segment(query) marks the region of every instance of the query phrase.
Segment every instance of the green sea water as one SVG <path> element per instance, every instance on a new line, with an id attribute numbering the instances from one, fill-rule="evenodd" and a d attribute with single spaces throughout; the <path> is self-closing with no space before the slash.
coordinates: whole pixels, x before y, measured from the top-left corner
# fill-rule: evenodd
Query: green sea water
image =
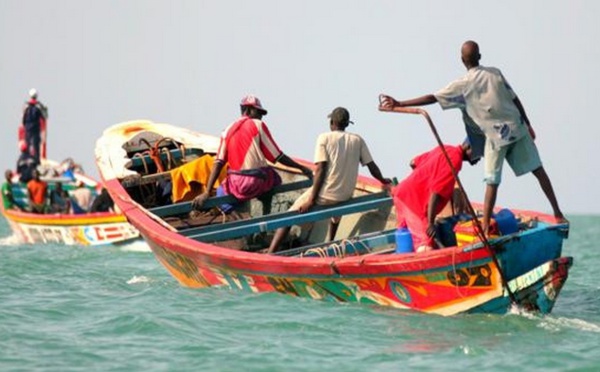
<path id="1" fill-rule="evenodd" d="M 196 290 L 181 287 L 156 260 L 144 244 L 99 248 L 46 245 L 29 246 L 16 243 L 5 220 L 0 218 L 0 371 L 411 371 L 415 370 L 458 371 L 600 371 L 600 281 L 596 269 L 600 264 L 600 216 L 570 216 L 572 227 L 562 253 L 574 257 L 574 265 L 552 314 L 543 317 L 524 314 L 456 316 L 449 318 L 363 305 L 327 303 L 277 294 L 254 294 L 213 288 Z"/>

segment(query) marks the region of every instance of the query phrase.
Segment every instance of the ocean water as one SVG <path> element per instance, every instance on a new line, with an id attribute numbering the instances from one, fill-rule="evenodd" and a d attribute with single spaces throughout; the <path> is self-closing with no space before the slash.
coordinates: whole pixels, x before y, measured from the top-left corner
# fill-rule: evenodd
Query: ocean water
<path id="1" fill-rule="evenodd" d="M 600 216 L 569 216 L 573 227 L 562 252 L 574 257 L 574 265 L 552 314 L 541 316 L 513 313 L 505 315 L 472 315 L 443 317 L 362 305 L 327 303 L 277 294 L 254 294 L 215 288 L 196 290 L 181 287 L 166 271 L 143 244 L 98 248 L 47 245 L 29 246 L 16 243 L 5 220 L 0 217 L 0 371 L 384 371 L 423 370 L 462 371 L 473 370 L 496 371 L 600 371 L 600 281 L 596 269 L 600 264 Z"/>

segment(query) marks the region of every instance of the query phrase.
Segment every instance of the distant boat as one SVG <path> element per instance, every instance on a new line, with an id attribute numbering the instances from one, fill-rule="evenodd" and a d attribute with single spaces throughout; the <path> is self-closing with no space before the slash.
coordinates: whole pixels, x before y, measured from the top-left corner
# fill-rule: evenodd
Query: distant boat
<path id="1" fill-rule="evenodd" d="M 476 239 L 457 245 L 457 237 L 453 230 L 458 220 L 453 217 L 439 219 L 438 235 L 448 247 L 425 253 L 397 253 L 395 212 L 391 199 L 374 179 L 359 177 L 352 200 L 330 206 L 318 206 L 306 213 L 288 212 L 289 205 L 311 184 L 304 176 L 286 168 L 277 168 L 284 182 L 272 190 L 273 197 L 269 215 L 262 215 L 262 203 L 251 199 L 248 218 L 221 213 L 215 206 L 234 201 L 230 196 L 212 197 L 204 206 L 209 209 L 202 212 L 192 211 L 190 202 L 157 201 L 172 180 L 172 171 L 204 156 L 214 156 L 219 142 L 218 137 L 197 133 L 175 126 L 144 121 L 133 121 L 115 125 L 105 130 L 95 147 L 97 163 L 104 184 L 119 207 L 148 243 L 157 258 L 181 285 L 196 288 L 219 286 L 251 292 L 276 292 L 322 300 L 374 304 L 443 315 L 466 313 L 506 313 L 515 304 L 528 311 L 549 314 L 567 278 L 573 258 L 561 256 L 562 244 L 568 233 L 568 225 L 555 224 L 555 218 L 542 213 L 514 210 L 516 231 L 489 240 L 489 247 Z M 312 229 L 298 227 L 282 251 L 272 255 L 264 253 L 274 229 L 285 226 L 300 226 L 314 222 Z M 325 242 L 327 220 L 332 216 L 343 216 L 334 242 Z"/>
<path id="2" fill-rule="evenodd" d="M 140 239 L 139 233 L 127 220 L 123 214 L 114 212 L 88 212 L 75 214 L 65 210 L 60 213 L 32 213 L 29 208 L 28 192 L 25 184 L 18 181 L 18 175 L 14 175 L 11 187 L 14 198 L 21 209 L 5 209 L 3 203 L 0 207 L 2 213 L 7 220 L 13 232 L 21 242 L 30 244 L 51 243 L 70 245 L 94 246 L 129 243 Z M 57 175 L 46 175 L 41 177 L 48 185 L 50 191 L 59 181 L 64 190 L 68 192 L 78 187 L 78 182 L 82 182 L 84 186 L 89 189 L 93 198 L 100 192 L 101 184 L 84 174 L 75 172 L 69 177 Z M 43 158 L 40 168 L 48 170 L 58 167 L 60 163 Z"/>

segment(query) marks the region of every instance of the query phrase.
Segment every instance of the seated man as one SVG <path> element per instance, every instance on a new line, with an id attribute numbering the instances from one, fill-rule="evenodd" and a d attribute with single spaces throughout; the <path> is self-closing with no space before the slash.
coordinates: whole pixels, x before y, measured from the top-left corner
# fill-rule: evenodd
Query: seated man
<path id="1" fill-rule="evenodd" d="M 229 165 L 228 174 L 220 188 L 223 191 L 218 194 L 232 195 L 241 202 L 257 197 L 266 195 L 265 193 L 281 183 L 280 175 L 267 162 L 278 162 L 282 164 L 299 170 L 308 177 L 312 179 L 312 171 L 306 167 L 296 162 L 283 153 L 274 141 L 266 124 L 262 121 L 262 117 L 267 114 L 267 110 L 263 108 L 259 99 L 254 96 L 247 96 L 242 99 L 240 106 L 242 116 L 226 128 L 222 134 L 217 154 L 204 192 L 193 200 L 192 204 L 195 209 L 200 209 L 211 194 L 218 177 L 225 164 Z M 263 199 L 263 214 L 270 214 L 270 198 Z M 233 209 L 229 207 L 224 211 L 228 212 Z"/>
<path id="2" fill-rule="evenodd" d="M 33 178 L 27 183 L 28 195 L 32 213 L 39 213 L 41 214 L 46 212 L 47 188 L 46 182 L 42 181 L 38 171 L 34 169 L 33 174 Z"/>
<path id="3" fill-rule="evenodd" d="M 368 168 L 372 176 L 385 185 L 391 184 L 390 180 L 383 177 L 380 170 L 372 158 L 365 141 L 359 135 L 344 131 L 351 122 L 349 118 L 349 113 L 344 107 L 338 107 L 328 115 L 330 131 L 319 135 L 316 145 L 315 156 L 316 171 L 313 186 L 298 198 L 289 210 L 303 212 L 307 211 L 316 204 L 321 205 L 335 204 L 347 200 L 352 197 L 358 176 L 358 169 L 359 163 Z M 277 230 L 270 245 L 268 253 L 273 253 L 277 251 L 280 244 L 289 233 L 290 227 L 285 227 Z M 337 217 L 330 220 L 328 239 L 333 241 L 341 218 Z"/>
<path id="4" fill-rule="evenodd" d="M 441 148 L 437 147 L 427 152 L 422 154 L 413 159 L 410 164 L 413 169 L 412 173 L 393 189 L 393 198 L 398 220 L 398 227 L 408 227 L 412 235 L 413 245 L 417 253 L 434 249 L 434 240 L 436 232 L 435 225 L 435 219 L 438 214 L 451 199 L 454 191 L 455 180 L 452 170 L 447 161 Z M 458 175 L 461 169 L 463 160 L 475 165 L 479 159 L 471 160 L 471 149 L 469 143 L 466 141 L 458 146 L 445 145 L 444 148 L 450 159 L 453 167 Z"/>
<path id="5" fill-rule="evenodd" d="M 64 214 L 69 213 L 70 209 L 70 200 L 67 192 L 63 188 L 61 182 L 56 182 L 54 189 L 50 193 L 49 200 L 50 198 L 50 213 L 57 213 Z"/>
<path id="6" fill-rule="evenodd" d="M 90 189 L 86 187 L 82 181 L 77 181 L 77 189 L 71 191 L 71 208 L 73 214 L 78 214 L 87 213 L 89 209 L 92 197 L 92 194 Z"/>
<path id="7" fill-rule="evenodd" d="M 5 210 L 16 209 L 22 210 L 22 207 L 18 204 L 14 198 L 12 191 L 12 174 L 13 174 L 11 170 L 5 170 L 5 181 L 2 185 L 2 192 L 3 206 Z"/>
<path id="8" fill-rule="evenodd" d="M 106 188 L 102 188 L 101 192 L 94 200 L 90 208 L 90 212 L 109 212 L 114 211 L 114 203 L 108 192 Z"/>

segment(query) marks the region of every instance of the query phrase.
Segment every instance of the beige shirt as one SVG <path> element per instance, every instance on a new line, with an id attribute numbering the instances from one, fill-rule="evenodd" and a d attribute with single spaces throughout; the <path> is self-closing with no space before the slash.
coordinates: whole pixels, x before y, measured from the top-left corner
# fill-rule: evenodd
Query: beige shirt
<path id="1" fill-rule="evenodd" d="M 91 190 L 85 187 L 80 187 L 70 192 L 74 200 L 78 205 L 79 206 L 87 212 L 89 209 L 91 203 L 92 195 Z"/>
<path id="2" fill-rule="evenodd" d="M 373 161 L 372 157 L 365 142 L 359 135 L 342 131 L 332 131 L 319 135 L 317 140 L 314 159 L 314 163 L 327 162 L 326 173 L 324 183 L 318 197 L 331 201 L 339 202 L 347 200 L 352 196 L 358 176 L 358 166 L 360 162 L 363 166 Z"/>

